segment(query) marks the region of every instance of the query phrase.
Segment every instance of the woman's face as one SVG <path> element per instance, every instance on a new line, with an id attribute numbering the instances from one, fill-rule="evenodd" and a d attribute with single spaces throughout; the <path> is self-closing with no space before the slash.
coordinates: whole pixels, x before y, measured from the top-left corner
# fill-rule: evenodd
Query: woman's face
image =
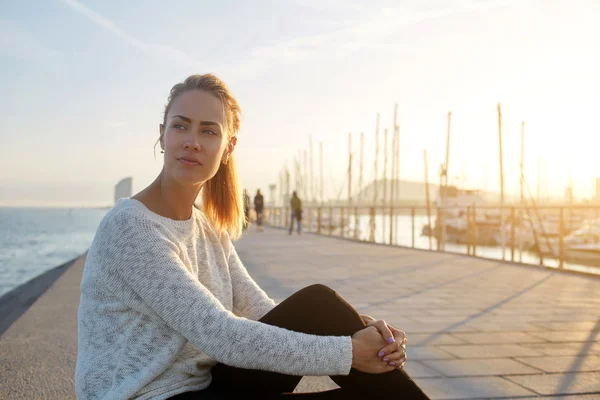
<path id="1" fill-rule="evenodd" d="M 174 100 L 167 115 L 165 126 L 160 126 L 161 133 L 160 140 L 161 146 L 164 150 L 165 172 L 182 184 L 195 185 L 202 184 L 210 179 L 216 174 L 221 163 L 229 157 L 235 145 L 235 137 L 231 142 L 223 128 L 224 122 L 223 107 L 221 101 L 211 93 L 203 90 L 193 90 L 182 93 Z"/>

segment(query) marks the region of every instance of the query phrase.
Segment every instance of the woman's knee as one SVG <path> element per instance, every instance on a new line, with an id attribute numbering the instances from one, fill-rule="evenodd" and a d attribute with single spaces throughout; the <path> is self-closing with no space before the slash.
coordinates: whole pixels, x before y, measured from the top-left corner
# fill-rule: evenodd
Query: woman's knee
<path id="1" fill-rule="evenodd" d="M 297 294 L 310 297 L 336 296 L 338 294 L 334 290 L 325 285 L 321 284 L 313 284 L 298 291 Z"/>

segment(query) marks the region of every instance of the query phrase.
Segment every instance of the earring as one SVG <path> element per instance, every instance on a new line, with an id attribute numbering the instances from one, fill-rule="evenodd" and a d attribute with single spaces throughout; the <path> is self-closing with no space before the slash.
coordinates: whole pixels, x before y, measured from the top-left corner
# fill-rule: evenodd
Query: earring
<path id="1" fill-rule="evenodd" d="M 164 154 L 164 150 L 161 150 L 161 154 Z"/>

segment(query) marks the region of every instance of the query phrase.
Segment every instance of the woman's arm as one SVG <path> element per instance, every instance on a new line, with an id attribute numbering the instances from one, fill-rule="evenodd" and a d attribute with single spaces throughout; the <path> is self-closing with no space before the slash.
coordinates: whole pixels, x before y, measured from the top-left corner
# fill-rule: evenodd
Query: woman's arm
<path id="1" fill-rule="evenodd" d="M 233 310 L 236 314 L 252 320 L 258 320 L 274 308 L 276 304 L 258 285 L 249 274 L 238 255 L 235 248 L 227 236 L 227 245 L 226 249 L 229 253 L 228 262 L 233 291 Z"/>
<path id="2" fill-rule="evenodd" d="M 295 375 L 345 375 L 349 373 L 352 361 L 352 345 L 350 336 L 319 336 L 295 332 L 243 318 L 238 317 L 226 309 L 212 293 L 194 277 L 179 257 L 177 245 L 169 239 L 168 233 L 161 225 L 142 218 L 134 218 L 130 215 L 115 215 L 113 236 L 107 245 L 111 247 L 105 254 L 108 259 L 102 260 L 111 273 L 111 278 L 124 281 L 146 305 L 152 309 L 166 324 L 186 338 L 199 349 L 222 363 L 240 368 L 259 369 Z"/>

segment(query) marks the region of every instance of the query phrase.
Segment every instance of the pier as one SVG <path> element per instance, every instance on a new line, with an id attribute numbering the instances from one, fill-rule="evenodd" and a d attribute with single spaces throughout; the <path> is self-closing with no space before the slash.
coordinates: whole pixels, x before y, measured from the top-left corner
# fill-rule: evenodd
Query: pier
<path id="1" fill-rule="evenodd" d="M 259 233 L 252 227 L 236 245 L 241 258 L 252 276 L 271 297 L 279 302 L 302 287 L 318 282 L 330 286 L 359 311 L 387 321 L 406 332 L 408 338 L 406 370 L 432 399 L 536 398 L 549 399 L 600 399 L 600 278 L 561 270 L 514 264 L 464 255 L 413 249 L 310 234 L 290 235 L 284 230 L 270 227 Z M 32 306 L 0 336 L 0 398 L 21 399 L 74 399 L 73 381 L 77 347 L 77 310 L 79 299 L 79 286 L 84 260 L 83 256 L 67 269 Z M 336 387 L 328 377 L 306 377 L 299 384 L 297 391 L 314 391 Z"/>

